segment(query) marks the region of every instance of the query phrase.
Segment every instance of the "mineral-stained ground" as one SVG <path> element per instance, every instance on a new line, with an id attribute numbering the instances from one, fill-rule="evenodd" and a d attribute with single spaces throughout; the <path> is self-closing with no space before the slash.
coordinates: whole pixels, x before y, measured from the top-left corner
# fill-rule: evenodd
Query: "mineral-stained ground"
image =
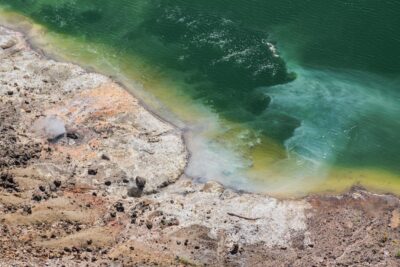
<path id="1" fill-rule="evenodd" d="M 237 192 L 211 181 L 204 184 L 195 183 L 183 174 L 188 158 L 181 130 L 144 109 L 134 97 L 107 77 L 88 72 L 75 65 L 51 60 L 30 48 L 23 34 L 0 26 L 0 266 L 185 266 L 400 266 L 400 201 L 396 196 L 372 194 L 358 187 L 341 196 L 314 196 L 293 200 L 280 200 L 260 194 Z"/>

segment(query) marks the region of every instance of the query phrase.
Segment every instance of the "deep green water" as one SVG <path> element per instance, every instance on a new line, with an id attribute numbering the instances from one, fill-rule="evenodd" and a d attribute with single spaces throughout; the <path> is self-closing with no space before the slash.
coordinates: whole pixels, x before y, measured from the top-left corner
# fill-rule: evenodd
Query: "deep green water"
<path id="1" fill-rule="evenodd" d="M 325 164 L 358 168 L 373 167 L 400 174 L 400 1 L 394 0 L 223 0 L 112 0 L 0 0 L 0 4 L 30 17 L 54 31 L 83 38 L 89 42 L 107 45 L 114 48 L 120 57 L 129 54 L 142 58 L 148 65 L 157 68 L 173 81 L 185 84 L 183 93 L 202 103 L 220 116 L 271 138 L 285 147 L 289 156 L 296 155 L 315 165 Z"/>

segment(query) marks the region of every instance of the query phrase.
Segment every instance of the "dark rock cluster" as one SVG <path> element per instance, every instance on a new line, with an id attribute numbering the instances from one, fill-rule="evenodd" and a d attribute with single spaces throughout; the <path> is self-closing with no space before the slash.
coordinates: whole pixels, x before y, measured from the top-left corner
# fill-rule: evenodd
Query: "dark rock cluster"
<path id="1" fill-rule="evenodd" d="M 5 172 L 7 173 L 1 173 L 0 176 L 0 186 L 10 192 L 18 192 L 20 191 L 18 183 L 14 180 L 14 176 L 12 174 Z"/>
<path id="2" fill-rule="evenodd" d="M 17 109 L 11 101 L 4 102 L 0 98 L 0 170 L 6 168 L 17 166 L 26 166 L 28 162 L 34 159 L 38 159 L 42 150 L 41 145 L 30 140 L 27 142 L 22 142 L 21 138 L 21 134 L 16 133 L 19 126 L 19 117 L 20 115 Z"/>

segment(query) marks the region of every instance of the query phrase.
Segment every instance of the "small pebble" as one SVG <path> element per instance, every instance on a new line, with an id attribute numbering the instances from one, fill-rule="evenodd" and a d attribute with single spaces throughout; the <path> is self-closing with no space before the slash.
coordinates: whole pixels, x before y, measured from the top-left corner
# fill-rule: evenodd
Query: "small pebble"
<path id="1" fill-rule="evenodd" d="M 89 169 L 88 172 L 89 175 L 96 175 L 97 174 L 97 170 L 93 169 Z"/>
<path id="2" fill-rule="evenodd" d="M 109 161 L 110 159 L 110 157 L 104 154 L 102 154 L 101 159 Z"/>
<path id="3" fill-rule="evenodd" d="M 124 207 L 122 203 L 120 202 L 119 202 L 115 204 L 115 208 L 117 212 L 124 212 Z"/>
<path id="4" fill-rule="evenodd" d="M 56 187 L 60 187 L 62 183 L 61 181 L 57 180 L 56 180 L 53 182 Z"/>
<path id="5" fill-rule="evenodd" d="M 238 253 L 239 249 L 239 245 L 238 244 L 234 244 L 230 252 L 231 255 L 234 255 Z"/>

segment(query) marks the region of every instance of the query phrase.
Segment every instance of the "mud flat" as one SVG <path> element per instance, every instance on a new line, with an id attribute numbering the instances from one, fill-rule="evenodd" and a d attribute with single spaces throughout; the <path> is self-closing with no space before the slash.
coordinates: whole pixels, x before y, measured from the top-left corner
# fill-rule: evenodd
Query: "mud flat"
<path id="1" fill-rule="evenodd" d="M 400 266 L 400 201 L 396 196 L 372 194 L 360 188 L 353 188 L 349 193 L 339 196 L 311 196 L 302 199 L 280 200 L 263 195 L 234 191 L 212 181 L 205 184 L 195 183 L 184 175 L 188 154 L 180 129 L 158 118 L 142 107 L 136 99 L 123 88 L 105 76 L 88 72 L 76 65 L 53 61 L 32 50 L 22 34 L 0 26 L 0 266 L 185 266 Z"/>

